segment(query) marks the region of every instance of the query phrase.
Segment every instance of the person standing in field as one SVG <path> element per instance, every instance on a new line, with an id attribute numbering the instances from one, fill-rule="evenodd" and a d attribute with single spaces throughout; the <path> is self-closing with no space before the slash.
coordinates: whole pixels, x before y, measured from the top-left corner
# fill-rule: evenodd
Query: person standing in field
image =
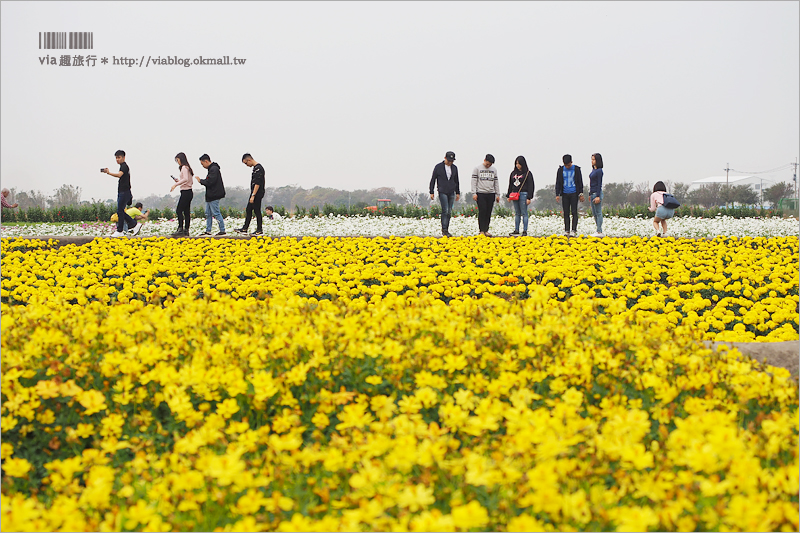
<path id="1" fill-rule="evenodd" d="M 597 231 L 592 237 L 604 237 L 602 230 L 603 218 L 602 207 L 603 191 L 602 193 L 603 173 L 603 162 L 601 154 L 596 153 L 591 155 L 592 169 L 593 169 L 589 176 L 590 180 L 590 203 Z"/>
<path id="2" fill-rule="evenodd" d="M 556 201 L 562 200 L 563 213 L 565 228 L 565 236 L 577 236 L 578 212 L 578 201 L 582 202 L 584 201 L 582 176 L 580 167 L 572 163 L 572 157 L 569 153 L 562 157 L 563 166 L 559 166 L 557 173 L 555 189 L 556 195 Z M 572 222 L 570 230 L 570 211 L 572 216 Z"/>
<path id="3" fill-rule="evenodd" d="M 513 204 L 515 212 L 515 230 L 509 234 L 514 237 L 520 235 L 520 222 L 523 221 L 523 229 L 522 236 L 527 236 L 528 225 L 529 221 L 528 206 L 531 202 L 534 194 L 534 180 L 532 172 L 529 170 L 524 156 L 518 156 L 515 161 L 514 168 L 510 173 L 507 194 L 507 199 Z"/>
<path id="4" fill-rule="evenodd" d="M 471 188 L 474 192 L 473 196 L 473 200 L 477 202 L 478 210 L 478 216 L 479 234 L 484 236 L 491 237 L 489 233 L 489 227 L 491 219 L 491 214 L 495 203 L 499 202 L 500 194 L 499 180 L 496 168 L 493 166 L 495 159 L 492 154 L 487 154 L 482 164 L 474 168 L 472 175 Z"/>
<path id="5" fill-rule="evenodd" d="M 132 197 L 130 175 L 129 167 L 125 161 L 126 153 L 122 150 L 118 150 L 115 154 L 116 161 L 120 166 L 119 172 L 111 173 L 107 167 L 100 170 L 102 172 L 119 179 L 118 183 L 117 212 L 118 219 L 116 223 L 116 230 L 111 237 L 121 237 L 125 235 L 123 229 L 125 222 L 133 231 L 133 235 L 138 234 L 142 227 L 142 223 L 135 223 L 133 219 L 126 213 L 125 208 L 132 203 Z"/>
<path id="6" fill-rule="evenodd" d="M 265 171 L 262 165 L 254 160 L 250 153 L 245 153 L 242 157 L 242 162 L 247 166 L 252 168 L 251 182 L 250 184 L 251 194 L 246 209 L 246 217 L 242 227 L 235 230 L 238 233 L 247 233 L 253 213 L 255 213 L 257 228 L 251 235 L 262 235 L 262 221 L 261 204 L 265 191 Z"/>
<path id="7" fill-rule="evenodd" d="M 178 222 L 178 230 L 171 235 L 177 237 L 189 235 L 189 231 L 191 212 L 191 203 L 193 198 L 192 183 L 193 171 L 189 164 L 185 153 L 181 152 L 175 156 L 175 161 L 178 163 L 180 175 L 170 190 L 171 193 L 176 187 L 180 188 L 180 196 L 177 206 L 176 211 Z"/>
<path id="8" fill-rule="evenodd" d="M 3 188 L 0 194 L 0 201 L 2 205 L 2 208 L 17 208 L 19 204 L 15 202 L 13 205 L 8 203 L 6 199 L 10 193 L 9 189 Z"/>
<path id="9" fill-rule="evenodd" d="M 441 216 L 442 234 L 446 237 L 453 237 L 449 232 L 449 224 L 452 214 L 453 204 L 460 199 L 460 190 L 457 166 L 452 163 L 455 161 L 455 153 L 449 150 L 445 155 L 444 161 L 437 164 L 434 168 L 430 182 L 429 190 L 430 194 L 430 199 L 434 200 L 434 186 L 437 187 L 442 210 Z"/>
<path id="10" fill-rule="evenodd" d="M 195 179 L 206 188 L 205 200 L 206 202 L 205 212 L 206 216 L 206 231 L 200 236 L 210 236 L 212 227 L 212 218 L 216 218 L 219 225 L 219 231 L 216 236 L 226 235 L 225 229 L 224 220 L 220 212 L 219 201 L 226 195 L 219 165 L 211 161 L 209 154 L 203 154 L 200 158 L 201 165 L 209 172 L 204 180 L 195 175 Z"/>
<path id="11" fill-rule="evenodd" d="M 651 212 L 655 211 L 653 222 L 657 237 L 667 236 L 667 220 L 673 217 L 675 209 L 664 207 L 664 194 L 667 190 L 665 185 L 661 180 L 654 184 L 653 192 L 650 197 L 650 204 L 648 208 Z"/>

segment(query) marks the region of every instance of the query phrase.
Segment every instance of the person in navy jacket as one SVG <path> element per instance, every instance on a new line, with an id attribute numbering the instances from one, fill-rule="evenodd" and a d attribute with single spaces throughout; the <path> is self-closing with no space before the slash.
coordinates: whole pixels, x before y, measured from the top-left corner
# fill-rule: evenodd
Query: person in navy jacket
<path id="1" fill-rule="evenodd" d="M 441 216 L 442 232 L 443 236 L 448 237 L 452 237 L 448 230 L 453 208 L 454 202 L 460 199 L 460 190 L 457 166 L 453 164 L 456 155 L 452 151 L 448 151 L 445 156 L 443 162 L 437 164 L 434 168 L 430 182 L 429 190 L 430 194 L 430 199 L 434 200 L 434 186 L 437 187 L 442 210 Z"/>
<path id="2" fill-rule="evenodd" d="M 578 201 L 583 202 L 584 198 L 583 193 L 584 189 L 580 167 L 572 164 L 572 156 L 569 154 L 565 154 L 562 159 L 564 165 L 558 168 L 555 187 L 556 197 L 556 201 L 562 200 L 563 213 L 566 236 L 577 236 L 578 212 Z M 572 223 L 570 231 L 570 211 L 572 214 Z"/>

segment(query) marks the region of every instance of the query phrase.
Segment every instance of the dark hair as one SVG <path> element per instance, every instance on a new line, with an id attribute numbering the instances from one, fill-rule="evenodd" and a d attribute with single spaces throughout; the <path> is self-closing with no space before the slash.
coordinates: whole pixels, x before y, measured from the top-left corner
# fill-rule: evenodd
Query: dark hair
<path id="1" fill-rule="evenodd" d="M 597 153 L 593 153 L 595 154 L 592 154 L 595 159 L 595 164 L 594 168 L 601 169 L 603 168 L 603 162 L 601 154 Z"/>
<path id="2" fill-rule="evenodd" d="M 252 157 L 250 153 L 245 153 L 242 157 L 242 161 L 245 161 L 247 159 L 252 159 Z"/>
<path id="3" fill-rule="evenodd" d="M 133 206 L 141 210 L 142 207 L 143 209 L 143 204 L 140 202 L 138 202 Z"/>
<path id="4" fill-rule="evenodd" d="M 654 186 L 653 191 L 654 192 L 666 192 L 667 190 L 665 184 L 661 181 L 657 181 Z"/>
<path id="5" fill-rule="evenodd" d="M 211 161 L 210 157 L 208 154 L 204 154 L 199 157 L 200 161 Z"/>
<path id="6" fill-rule="evenodd" d="M 187 166 L 191 175 L 194 175 L 193 171 L 191 167 L 188 163 L 185 153 L 181 152 L 175 156 L 179 161 L 179 171 L 181 170 L 183 166 Z"/>
<path id="7" fill-rule="evenodd" d="M 492 165 L 493 164 L 495 163 L 495 159 L 493 155 L 492 154 L 488 154 L 485 156 L 485 160 L 489 161 Z"/>
<path id="8" fill-rule="evenodd" d="M 527 176 L 528 172 L 529 172 L 527 164 L 524 156 L 518 156 L 515 160 L 513 169 L 510 176 L 514 176 L 515 173 L 520 172 L 515 168 L 518 161 L 523 169 L 521 169 L 523 177 Z"/>
<path id="9" fill-rule="evenodd" d="M 266 210 L 273 211 L 274 213 L 274 209 L 273 206 L 269 205 L 268 204 L 265 208 L 265 212 Z"/>
<path id="10" fill-rule="evenodd" d="M 122 150 L 118 150 L 115 152 L 115 156 L 122 156 L 124 157 L 126 155 L 124 151 Z"/>
<path id="11" fill-rule="evenodd" d="M 572 163 L 572 156 L 569 154 L 565 154 L 562 158 L 562 160 L 565 165 L 571 163 Z"/>

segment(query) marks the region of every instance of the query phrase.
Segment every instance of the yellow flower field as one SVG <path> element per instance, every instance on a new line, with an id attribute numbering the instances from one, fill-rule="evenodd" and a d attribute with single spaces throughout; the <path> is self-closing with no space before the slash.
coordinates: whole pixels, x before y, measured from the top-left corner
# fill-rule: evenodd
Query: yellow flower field
<path id="1" fill-rule="evenodd" d="M 96 240 L 87 245 L 55 248 L 41 241 L 2 240 L 2 530 L 385 530 L 798 530 L 798 390 L 787 371 L 753 362 L 734 351 L 710 352 L 702 339 L 797 340 L 798 238 L 698 240 L 644 239 L 404 239 Z"/>

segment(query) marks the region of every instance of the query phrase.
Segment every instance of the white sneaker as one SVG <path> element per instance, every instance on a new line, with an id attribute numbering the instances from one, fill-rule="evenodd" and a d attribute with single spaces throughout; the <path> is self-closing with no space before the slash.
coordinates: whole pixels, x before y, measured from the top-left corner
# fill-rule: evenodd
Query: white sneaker
<path id="1" fill-rule="evenodd" d="M 113 237 L 122 237 L 126 235 L 122 232 L 116 231 L 110 236 Z"/>
<path id="2" fill-rule="evenodd" d="M 142 228 L 142 224 L 141 223 L 137 223 L 137 225 L 132 229 L 132 233 L 133 235 L 137 235 L 141 229 Z"/>
<path id="3" fill-rule="evenodd" d="M 591 234 L 592 237 L 600 238 L 605 236 L 605 234 L 598 232 Z"/>
<path id="4" fill-rule="evenodd" d="M 577 235 L 578 234 L 574 231 L 573 231 L 569 233 L 571 237 L 576 237 Z"/>

